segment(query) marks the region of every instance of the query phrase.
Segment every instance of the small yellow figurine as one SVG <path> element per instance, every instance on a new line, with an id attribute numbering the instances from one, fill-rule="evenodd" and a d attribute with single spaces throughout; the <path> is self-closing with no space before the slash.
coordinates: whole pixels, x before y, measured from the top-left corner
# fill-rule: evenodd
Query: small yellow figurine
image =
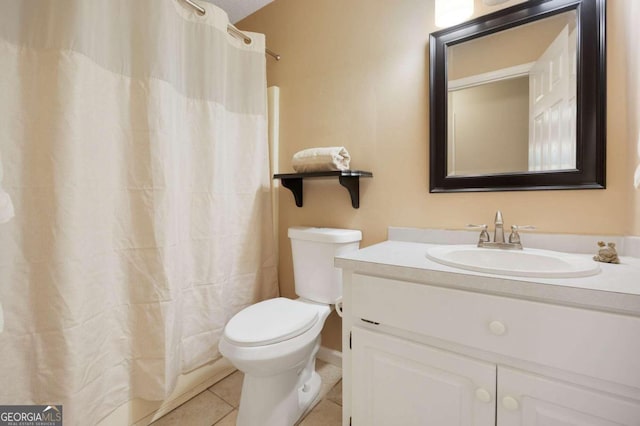
<path id="1" fill-rule="evenodd" d="M 605 245 L 604 241 L 599 241 L 598 245 L 600 248 L 597 255 L 593 257 L 593 260 L 600 262 L 609 263 L 619 264 L 620 263 L 617 252 L 615 248 L 615 243 L 611 242 Z"/>

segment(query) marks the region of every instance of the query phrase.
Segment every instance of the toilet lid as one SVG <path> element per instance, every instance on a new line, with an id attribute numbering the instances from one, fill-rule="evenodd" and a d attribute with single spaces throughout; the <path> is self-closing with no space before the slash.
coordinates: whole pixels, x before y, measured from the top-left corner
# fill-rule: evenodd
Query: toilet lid
<path id="1" fill-rule="evenodd" d="M 311 305 L 301 302 L 281 297 L 267 300 L 250 306 L 236 314 L 227 324 L 224 331 L 226 339 L 237 345 L 244 346 L 259 346 L 277 343 L 297 336 L 309 330 L 318 320 L 318 310 Z"/>

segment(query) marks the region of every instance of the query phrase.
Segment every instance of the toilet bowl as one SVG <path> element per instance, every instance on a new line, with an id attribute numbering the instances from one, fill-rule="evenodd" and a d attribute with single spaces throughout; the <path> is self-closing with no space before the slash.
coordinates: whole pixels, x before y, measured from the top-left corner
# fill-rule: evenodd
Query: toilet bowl
<path id="1" fill-rule="evenodd" d="M 255 304 L 238 314 L 245 314 L 241 321 L 245 326 L 253 318 L 256 324 L 264 324 L 264 317 L 253 315 L 259 312 L 245 312 L 252 308 L 261 307 L 259 314 L 269 313 L 271 321 L 282 320 L 282 325 L 286 325 L 287 319 L 294 318 L 296 314 L 305 321 L 298 320 L 290 324 L 290 329 L 282 328 L 280 337 L 273 333 L 266 338 L 254 329 L 246 328 L 247 334 L 230 332 L 229 328 L 238 327 L 235 316 L 229 323 L 219 345 L 220 352 L 245 374 L 242 389 L 237 425 L 292 425 L 303 413 L 319 392 L 321 382 L 315 370 L 315 357 L 320 345 L 320 334 L 325 320 L 331 311 L 330 306 L 307 301 L 276 298 Z M 253 335 L 255 342 L 248 341 Z"/>
<path id="2" fill-rule="evenodd" d="M 294 424 L 309 407 L 320 391 L 321 380 L 315 369 L 315 360 L 320 344 L 320 334 L 325 321 L 332 309 L 332 305 L 342 294 L 341 272 L 333 266 L 334 255 L 357 250 L 361 239 L 361 231 L 325 228 L 290 228 L 289 233 L 292 243 L 296 292 L 301 298 L 294 300 L 281 297 L 260 302 L 246 308 L 235 315 L 227 324 L 219 345 L 220 352 L 237 368 L 244 373 L 237 425 L 289 426 Z"/>

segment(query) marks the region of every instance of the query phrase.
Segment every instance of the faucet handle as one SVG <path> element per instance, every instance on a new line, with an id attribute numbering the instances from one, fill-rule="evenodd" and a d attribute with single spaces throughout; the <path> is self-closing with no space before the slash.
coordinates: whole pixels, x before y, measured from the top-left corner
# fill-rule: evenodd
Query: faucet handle
<path id="1" fill-rule="evenodd" d="M 516 244 L 522 243 L 521 242 L 520 237 L 518 231 L 521 230 L 532 230 L 536 229 L 536 227 L 531 225 L 512 225 L 511 227 L 511 231 L 512 231 L 509 237 L 509 243 Z"/>
<path id="2" fill-rule="evenodd" d="M 468 224 L 465 228 L 472 229 L 481 229 L 481 232 L 479 238 L 479 244 L 482 243 L 490 242 L 490 238 L 488 233 L 487 230 L 488 226 L 486 224 L 476 225 L 472 224 Z"/>
<path id="3" fill-rule="evenodd" d="M 511 228 L 511 230 L 516 232 L 520 230 L 533 230 L 537 229 L 536 226 L 530 225 L 512 225 Z"/>
<path id="4" fill-rule="evenodd" d="M 467 224 L 466 227 L 468 229 L 482 229 L 486 230 L 488 227 L 488 225 L 484 224 L 477 225 L 475 224 Z"/>

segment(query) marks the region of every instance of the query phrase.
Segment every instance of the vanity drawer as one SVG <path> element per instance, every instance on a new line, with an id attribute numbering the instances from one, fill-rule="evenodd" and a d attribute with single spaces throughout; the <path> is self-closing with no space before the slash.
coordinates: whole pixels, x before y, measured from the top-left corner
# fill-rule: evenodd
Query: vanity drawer
<path id="1" fill-rule="evenodd" d="M 352 274 L 351 286 L 352 316 L 447 341 L 625 385 L 640 388 L 640 318 L 522 300 L 356 274 Z"/>

